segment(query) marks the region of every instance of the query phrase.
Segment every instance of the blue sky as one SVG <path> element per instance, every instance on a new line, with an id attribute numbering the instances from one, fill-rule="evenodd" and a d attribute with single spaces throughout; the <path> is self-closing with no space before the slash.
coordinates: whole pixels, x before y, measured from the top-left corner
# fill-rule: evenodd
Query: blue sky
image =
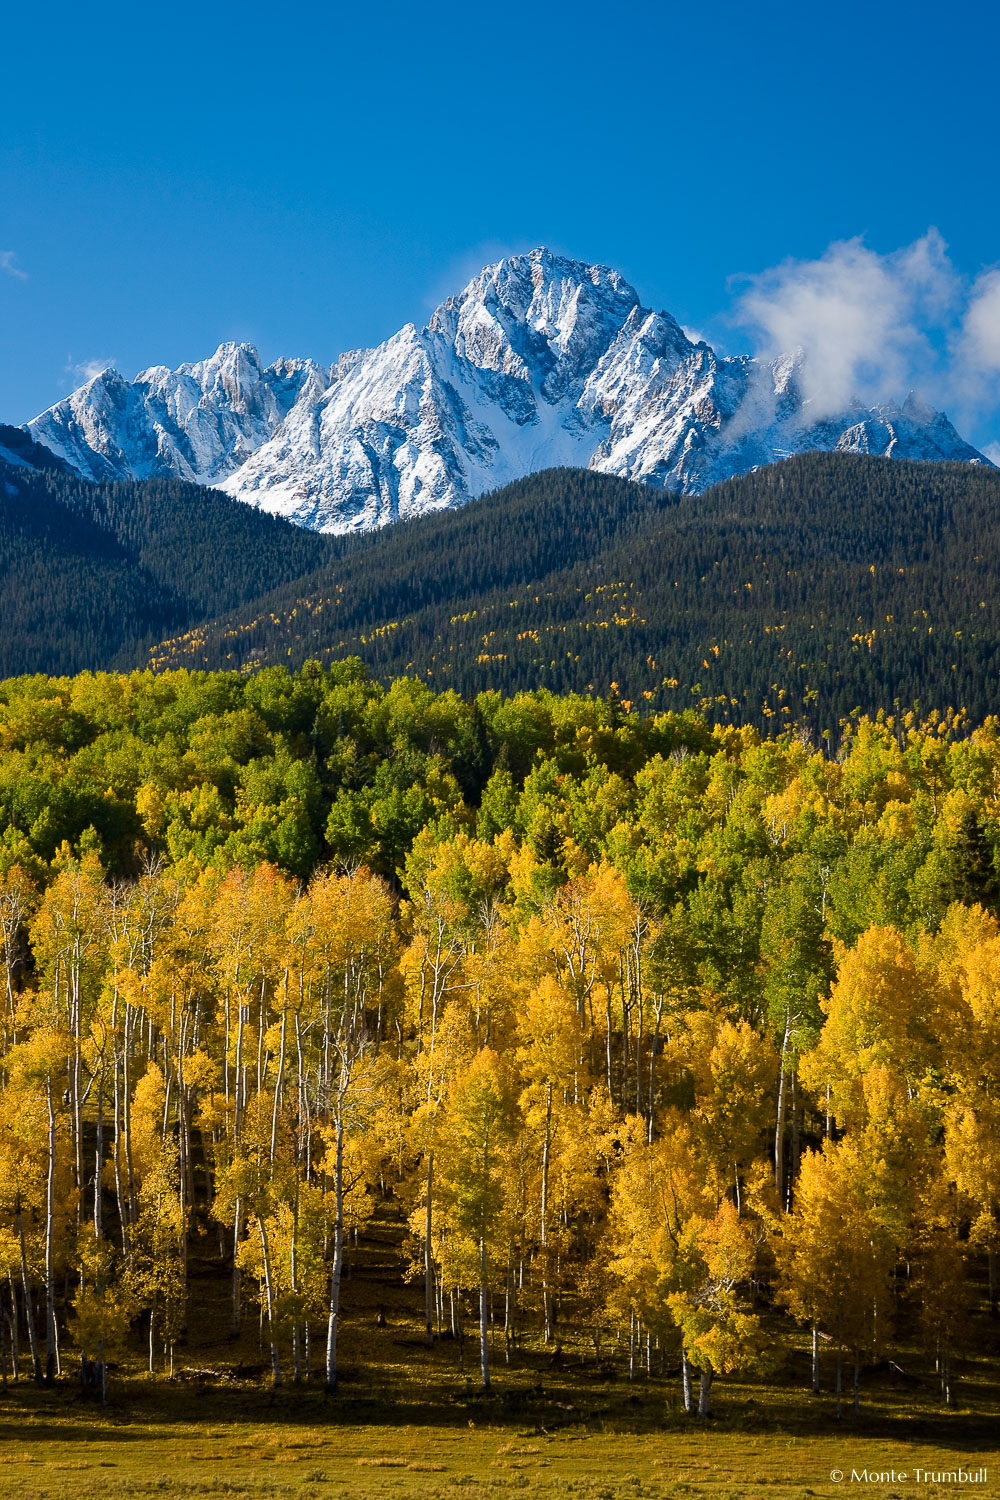
<path id="1" fill-rule="evenodd" d="M 849 324 L 860 347 L 835 350 L 859 386 L 918 384 L 981 443 L 1000 438 L 1000 274 L 1000 217 L 996 189 L 996 61 L 1000 27 L 992 5 L 742 3 L 467 5 L 436 2 L 369 5 L 219 3 L 85 7 L 55 2 L 42 11 L 8 10 L 3 23 L 5 80 L 0 102 L 0 420 L 23 422 L 69 391 L 89 367 L 112 361 L 124 372 L 206 356 L 223 338 L 251 339 L 268 359 L 285 352 L 330 361 L 343 349 L 377 343 L 407 321 L 422 322 L 433 305 L 487 260 L 541 243 L 576 257 L 617 265 L 649 302 L 731 349 L 770 348 L 803 326 L 819 357 Z M 842 309 L 857 282 L 860 306 Z"/>

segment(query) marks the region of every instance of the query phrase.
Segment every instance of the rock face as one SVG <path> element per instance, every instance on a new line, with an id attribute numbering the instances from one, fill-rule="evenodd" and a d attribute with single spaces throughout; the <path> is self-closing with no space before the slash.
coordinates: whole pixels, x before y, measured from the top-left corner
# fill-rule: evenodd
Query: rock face
<path id="1" fill-rule="evenodd" d="M 0 424 L 0 463 L 14 468 L 20 467 L 37 470 L 51 470 L 68 473 L 74 472 L 64 461 L 33 440 L 25 429 Z"/>
<path id="2" fill-rule="evenodd" d="M 488 266 L 459 294 L 438 307 L 424 330 L 408 325 L 378 348 L 343 355 L 330 370 L 307 360 L 281 360 L 265 369 L 252 346 L 227 344 L 201 364 L 145 370 L 131 383 L 109 370 L 27 425 L 32 436 L 89 478 L 176 476 L 218 486 L 234 497 L 321 532 L 365 530 L 431 510 L 453 506 L 530 472 L 562 463 L 596 469 L 686 493 L 796 452 L 836 449 L 919 459 L 987 460 L 960 438 L 946 418 L 911 397 L 902 405 L 856 406 L 835 415 L 814 413 L 803 395 L 801 353 L 770 362 L 719 356 L 705 343 L 692 343 L 669 314 L 643 308 L 634 289 L 613 269 L 570 261 L 541 249 Z"/>
<path id="3" fill-rule="evenodd" d="M 130 382 L 109 368 L 27 425 L 33 438 L 67 461 L 82 476 L 96 480 L 167 476 L 213 485 L 233 472 L 276 433 L 299 397 L 311 390 L 319 397 L 329 384 L 329 372 L 307 360 L 280 360 L 265 369 L 252 345 L 223 343 L 212 358 L 171 371 L 163 366 L 148 368 Z"/>

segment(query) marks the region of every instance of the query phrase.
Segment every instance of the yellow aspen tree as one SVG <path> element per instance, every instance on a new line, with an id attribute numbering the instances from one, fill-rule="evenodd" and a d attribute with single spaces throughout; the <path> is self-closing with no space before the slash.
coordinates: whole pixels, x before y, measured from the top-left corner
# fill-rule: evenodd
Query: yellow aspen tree
<path id="1" fill-rule="evenodd" d="M 334 1225 L 328 1304 L 325 1384 L 328 1395 L 337 1389 L 337 1357 L 347 1189 L 345 1139 L 352 1126 L 364 1131 L 370 1118 L 371 1087 L 383 1029 L 396 1018 L 394 1012 L 398 999 L 398 955 L 391 896 L 384 882 L 363 866 L 349 875 L 319 875 L 309 884 L 308 899 L 313 903 L 318 940 L 315 951 L 322 1041 L 318 1083 L 327 1148 L 324 1171 L 333 1179 Z"/>
<path id="2" fill-rule="evenodd" d="M 489 1299 L 499 1265 L 504 1265 L 510 1237 L 504 1213 L 507 1196 L 507 1156 L 519 1125 L 514 1084 L 501 1058 L 490 1049 L 482 1049 L 457 1075 L 447 1098 L 441 1130 L 441 1171 L 438 1177 L 441 1211 L 461 1242 L 461 1253 L 466 1266 L 464 1285 L 478 1286 L 480 1314 L 480 1368 L 482 1389 L 490 1390 Z"/>
<path id="3" fill-rule="evenodd" d="M 945 1157 L 948 1174 L 972 1207 L 971 1243 L 987 1253 L 991 1310 L 996 1313 L 998 1298 L 997 1258 L 1000 1253 L 1000 937 L 982 928 L 962 935 L 972 939 L 967 944 L 957 943 L 952 965 L 957 993 L 948 1025 L 942 1032 L 950 1090 L 944 1106 Z"/>
<path id="4" fill-rule="evenodd" d="M 79 1233 L 77 1248 L 78 1285 L 73 1301 L 72 1338 L 81 1353 L 81 1386 L 85 1396 L 99 1395 L 102 1404 L 107 1404 L 107 1372 L 109 1360 L 125 1352 L 129 1320 L 128 1300 L 122 1293 L 116 1270 L 113 1246 L 89 1226 L 84 1226 Z"/>
<path id="5" fill-rule="evenodd" d="M 868 1191 L 864 1163 L 854 1145 L 848 1140 L 838 1143 L 826 1142 L 822 1152 L 808 1151 L 802 1158 L 793 1211 L 782 1220 L 781 1235 L 774 1247 L 779 1272 L 780 1298 L 793 1316 L 819 1331 L 826 1329 L 836 1348 L 836 1398 L 838 1418 L 842 1414 L 843 1356 L 846 1349 L 854 1355 L 854 1402 L 858 1405 L 861 1353 L 872 1347 L 877 1329 L 888 1327 L 890 1312 L 890 1275 L 896 1259 L 897 1247 Z M 818 1376 L 814 1366 L 814 1387 Z"/>
<path id="6" fill-rule="evenodd" d="M 872 927 L 860 936 L 854 948 L 840 952 L 837 976 L 829 999 L 820 1003 L 827 1016 L 817 1046 L 803 1056 L 800 1066 L 801 1078 L 823 1098 L 830 1099 L 829 1110 L 842 1126 L 864 1120 L 862 1078 L 875 1067 L 889 1067 L 914 1090 L 940 1057 L 933 1026 L 937 1005 L 933 976 L 919 966 L 915 954 L 902 935 L 892 927 Z"/>
<path id="7" fill-rule="evenodd" d="M 39 894 L 36 886 L 22 866 L 15 864 L 0 873 L 0 949 L 3 957 L 5 998 L 3 1028 L 3 1051 L 17 1042 L 15 1021 L 16 999 L 25 970 L 28 951 L 26 939 L 28 922 L 38 903 Z"/>
<path id="8" fill-rule="evenodd" d="M 920 1196 L 915 1222 L 912 1292 L 919 1305 L 919 1324 L 925 1348 L 934 1359 L 942 1400 L 950 1406 L 953 1398 L 953 1358 L 967 1336 L 971 1302 L 966 1256 L 962 1240 L 962 1213 L 956 1193 L 942 1175 L 935 1175 Z"/>
<path id="9" fill-rule="evenodd" d="M 62 1103 L 69 1039 L 64 1031 L 38 1026 L 29 1037 L 10 1051 L 5 1060 L 9 1076 L 8 1090 L 14 1102 L 33 1116 L 38 1130 L 33 1149 L 44 1165 L 44 1196 L 40 1189 L 36 1203 L 39 1220 L 35 1233 L 40 1246 L 45 1305 L 45 1344 L 44 1383 L 51 1384 L 62 1369 L 56 1309 L 56 1275 L 65 1265 L 69 1251 L 70 1227 L 78 1216 L 79 1195 L 73 1170 L 73 1132 Z M 20 1239 L 24 1228 L 23 1207 L 17 1207 Z M 28 1302 L 28 1278 L 24 1260 L 25 1295 Z"/>
<path id="10" fill-rule="evenodd" d="M 186 1227 L 179 1188 L 179 1152 L 176 1140 L 165 1128 L 166 1091 L 163 1073 L 158 1064 L 150 1061 L 136 1087 L 132 1105 L 132 1153 L 137 1212 L 123 1278 L 135 1309 L 148 1314 L 148 1370 L 153 1374 L 158 1335 L 165 1353 L 168 1373 L 172 1375 L 176 1342 L 183 1324 L 185 1309 L 184 1242 Z"/>
<path id="11" fill-rule="evenodd" d="M 634 1371 L 637 1328 L 644 1327 L 665 1341 L 676 1322 L 669 1298 L 682 1288 L 685 1268 L 682 1252 L 687 1227 L 694 1219 L 709 1219 L 715 1206 L 695 1153 L 690 1128 L 678 1115 L 665 1117 L 656 1141 L 649 1143 L 643 1121 L 634 1116 L 620 1128 L 618 1162 L 612 1177 L 606 1236 L 612 1314 L 627 1318 L 630 1335 L 630 1376 Z M 686 1412 L 693 1411 L 690 1365 L 685 1334 L 681 1328 L 682 1388 Z"/>
<path id="12" fill-rule="evenodd" d="M 707 1418 L 710 1414 L 712 1384 L 716 1373 L 729 1373 L 752 1366 L 759 1360 L 762 1348 L 761 1320 L 748 1309 L 747 1292 L 755 1272 L 760 1235 L 730 1200 L 724 1200 L 712 1219 L 691 1218 L 681 1237 L 678 1259 L 680 1288 L 669 1295 L 668 1302 L 673 1317 L 682 1334 L 686 1355 L 697 1364 L 699 1372 L 698 1417 Z"/>
<path id="13" fill-rule="evenodd" d="M 31 925 L 31 939 L 39 985 L 36 1014 L 44 1007 L 48 1026 L 58 1028 L 67 1035 L 66 1078 L 75 1181 L 81 1196 L 84 1188 L 83 1108 L 93 1079 L 85 1080 L 83 1043 L 99 993 L 106 958 L 103 873 L 97 857 L 89 853 L 80 862 L 69 861 L 45 892 Z"/>
<path id="14" fill-rule="evenodd" d="M 742 1208 L 743 1180 L 756 1159 L 766 1154 L 768 1128 L 774 1112 L 773 1107 L 780 1060 L 770 1040 L 744 1021 L 734 1023 L 708 1010 L 688 1013 L 672 1032 L 668 1052 L 675 1068 L 690 1075 L 694 1088 L 694 1106 L 690 1118 L 697 1149 L 718 1195 L 733 1189 L 738 1212 Z"/>
<path id="15" fill-rule="evenodd" d="M 284 975 L 286 953 L 283 941 L 286 918 L 293 898 L 291 883 L 272 866 L 260 865 L 251 873 L 236 869 L 229 873 L 215 892 L 209 941 L 222 997 L 223 1010 L 226 1095 L 231 1104 L 231 1146 L 234 1157 L 238 1154 L 244 1119 L 251 1091 L 261 1092 L 267 1063 L 265 1044 L 274 990 Z M 245 1227 L 239 1196 L 234 1202 L 232 1318 L 234 1333 L 241 1325 L 240 1269 L 237 1250 Z"/>

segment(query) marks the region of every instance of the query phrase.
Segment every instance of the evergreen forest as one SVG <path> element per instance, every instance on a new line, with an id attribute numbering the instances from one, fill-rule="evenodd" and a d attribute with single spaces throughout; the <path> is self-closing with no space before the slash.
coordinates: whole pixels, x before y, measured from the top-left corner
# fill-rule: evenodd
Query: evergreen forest
<path id="1" fill-rule="evenodd" d="M 692 710 L 637 713 L 617 698 L 540 690 L 466 697 L 410 677 L 385 686 L 356 661 L 220 673 L 171 670 L 10 679 L 0 684 L 0 934 L 5 972 L 0 1065 L 0 1354 L 4 1375 L 48 1385 L 71 1374 L 99 1402 L 131 1360 L 167 1378 L 183 1370 L 187 1340 L 221 1286 L 232 1330 L 258 1329 L 268 1383 L 340 1393 L 349 1273 L 369 1227 L 391 1215 L 401 1227 L 387 1275 L 420 1297 L 420 1343 L 454 1340 L 469 1380 L 490 1392 L 527 1353 L 585 1338 L 597 1378 L 671 1370 L 682 1409 L 707 1418 L 724 1380 L 754 1373 L 819 1390 L 831 1416 L 864 1405 L 871 1373 L 902 1361 L 940 1407 L 982 1405 L 995 1375 L 1000 1229 L 1000 885 L 1000 719 L 881 713 L 848 721 L 834 747 L 796 730 L 712 722 Z"/>
<path id="2" fill-rule="evenodd" d="M 991 468 L 813 452 L 727 482 L 702 495 L 681 497 L 589 471 L 554 470 L 538 473 L 461 508 L 399 523 L 369 535 L 322 538 L 196 486 L 162 480 L 98 486 L 51 470 L 4 469 L 0 500 L 0 603 L 7 626 L 0 640 L 0 670 L 8 674 L 134 668 L 231 670 L 362 658 L 383 685 L 405 674 L 464 695 L 546 689 L 609 696 L 647 712 L 693 708 L 714 722 L 776 727 L 798 723 L 835 748 L 842 720 L 861 713 L 965 710 L 977 723 L 997 710 L 1000 679 L 1000 472 Z"/>
<path id="3" fill-rule="evenodd" d="M 151 664 L 221 667 L 361 655 L 384 682 L 406 672 L 468 695 L 487 689 L 514 692 L 542 686 L 556 692 L 597 692 L 648 709 L 695 707 L 712 720 L 768 726 L 797 723 L 835 741 L 843 717 L 898 708 L 927 713 L 961 707 L 978 720 L 997 710 L 1000 681 L 1000 471 L 813 452 L 726 482 L 699 496 L 677 497 L 589 472 L 558 470 L 533 476 L 459 510 L 410 522 L 364 539 L 349 539 L 329 581 L 278 590 L 251 613 L 242 611 L 166 642 L 151 654 Z"/>

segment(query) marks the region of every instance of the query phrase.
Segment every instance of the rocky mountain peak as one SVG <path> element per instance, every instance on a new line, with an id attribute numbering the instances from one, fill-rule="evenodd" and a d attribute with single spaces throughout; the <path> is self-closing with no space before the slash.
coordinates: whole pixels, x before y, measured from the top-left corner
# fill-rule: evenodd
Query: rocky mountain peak
<path id="1" fill-rule="evenodd" d="M 280 359 L 266 367 L 252 344 L 227 342 L 199 363 L 146 369 L 131 382 L 108 370 L 28 425 L 32 436 L 89 479 L 169 474 L 220 486 L 234 497 L 324 532 L 369 529 L 403 517 L 455 505 L 537 469 L 564 464 L 590 467 L 679 491 L 696 492 L 721 479 L 798 451 L 839 448 L 909 457 L 987 461 L 960 438 L 946 418 L 910 395 L 903 405 L 859 406 L 818 419 L 807 397 L 801 349 L 772 360 L 721 356 L 705 343 L 692 344 L 671 314 L 643 306 L 633 286 L 614 268 L 570 259 L 542 247 L 486 265 L 461 291 L 441 302 L 422 331 L 410 323 L 380 346 L 343 354 L 331 368 L 307 359 Z"/>

